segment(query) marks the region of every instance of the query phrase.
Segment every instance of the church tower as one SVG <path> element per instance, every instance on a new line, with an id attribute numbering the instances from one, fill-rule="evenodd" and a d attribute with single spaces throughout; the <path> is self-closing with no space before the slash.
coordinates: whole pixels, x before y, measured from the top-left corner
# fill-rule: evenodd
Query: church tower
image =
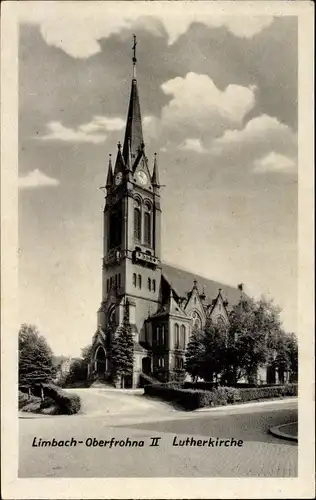
<path id="1" fill-rule="evenodd" d="M 102 269 L 102 302 L 98 314 L 99 329 L 106 333 L 110 324 L 118 325 L 123 321 L 124 307 L 128 304 L 130 322 L 133 328 L 135 343 L 146 341 L 145 321 L 150 315 L 157 311 L 159 304 L 161 276 L 161 241 L 160 237 L 161 227 L 160 190 L 157 155 L 155 154 L 152 168 L 150 168 L 145 152 L 145 145 L 143 137 L 140 105 L 136 72 L 136 39 L 134 35 L 133 56 L 133 74 L 123 146 L 118 142 L 116 158 L 114 165 L 110 154 L 107 177 L 104 216 L 103 258 Z"/>

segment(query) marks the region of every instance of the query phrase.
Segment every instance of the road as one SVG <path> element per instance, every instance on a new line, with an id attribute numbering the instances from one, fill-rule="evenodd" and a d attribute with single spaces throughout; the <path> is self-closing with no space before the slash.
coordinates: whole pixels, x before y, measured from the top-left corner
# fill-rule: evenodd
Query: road
<path id="1" fill-rule="evenodd" d="M 147 400 L 139 395 L 99 394 L 100 408 L 94 402 L 91 407 L 92 411 L 82 415 L 29 418 L 19 419 L 20 441 L 19 466 L 19 477 L 214 477 L 297 477 L 297 444 L 276 438 L 267 432 L 270 427 L 297 421 L 297 401 L 273 402 L 263 405 L 254 405 L 241 408 L 226 408 L 205 412 L 179 412 L 159 402 Z M 41 440 L 69 440 L 73 437 L 77 445 L 70 447 L 54 447 L 32 446 L 32 443 L 39 444 Z M 119 443 L 111 448 L 102 446 L 93 446 L 93 442 L 110 441 L 112 437 L 117 441 L 138 441 L 139 446 L 121 447 Z M 117 405 L 115 412 L 102 413 L 102 402 L 107 401 L 107 407 L 110 399 L 123 402 L 123 406 Z M 217 437 L 223 440 L 231 439 L 242 440 L 242 446 L 215 446 Z M 192 437 L 197 441 L 212 444 L 201 446 L 174 446 L 181 442 L 190 441 Z M 152 437 L 160 437 L 159 446 L 150 446 Z M 87 391 L 87 398 L 92 397 Z"/>

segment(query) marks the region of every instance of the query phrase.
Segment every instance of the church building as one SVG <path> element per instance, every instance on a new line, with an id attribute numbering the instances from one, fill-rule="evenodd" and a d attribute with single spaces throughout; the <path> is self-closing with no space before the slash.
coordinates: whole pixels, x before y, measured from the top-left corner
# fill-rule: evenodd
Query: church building
<path id="1" fill-rule="evenodd" d="M 102 277 L 102 301 L 97 314 L 97 329 L 92 341 L 92 353 L 88 376 L 106 380 L 110 375 L 110 358 L 108 348 L 111 342 L 110 335 L 115 335 L 115 330 L 122 322 L 127 308 L 134 339 L 134 368 L 129 386 L 138 387 L 142 372 L 161 380 L 174 380 L 183 371 L 185 351 L 193 327 L 203 327 L 207 319 L 227 323 L 229 309 L 240 300 L 241 289 L 228 286 L 165 264 L 161 259 L 161 227 L 163 215 L 161 207 L 161 190 L 158 160 L 156 153 L 151 166 L 146 156 L 136 73 L 136 43 L 134 43 L 133 73 L 124 140 L 123 144 L 118 144 L 116 158 L 113 166 L 110 155 L 106 184 L 106 195 L 105 202 Z"/>

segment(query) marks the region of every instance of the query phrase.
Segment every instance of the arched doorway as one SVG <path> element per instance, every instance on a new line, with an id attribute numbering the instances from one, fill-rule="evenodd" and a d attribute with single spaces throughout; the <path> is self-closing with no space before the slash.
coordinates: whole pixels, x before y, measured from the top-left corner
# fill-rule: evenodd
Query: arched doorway
<path id="1" fill-rule="evenodd" d="M 142 372 L 148 375 L 151 371 L 151 358 L 147 356 L 142 359 Z"/>
<path id="2" fill-rule="evenodd" d="M 105 374 L 107 366 L 107 362 L 106 358 L 105 349 L 100 345 L 97 349 L 95 355 L 95 370 L 98 377 L 99 378 L 103 378 Z"/>

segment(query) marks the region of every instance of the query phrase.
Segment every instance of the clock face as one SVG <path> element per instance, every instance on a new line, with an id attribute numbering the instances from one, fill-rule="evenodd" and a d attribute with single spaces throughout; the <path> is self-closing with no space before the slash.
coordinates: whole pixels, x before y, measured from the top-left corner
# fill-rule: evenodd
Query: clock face
<path id="1" fill-rule="evenodd" d="M 122 182 L 122 172 L 118 172 L 115 177 L 115 184 L 118 185 Z"/>
<path id="2" fill-rule="evenodd" d="M 147 184 L 147 180 L 148 180 L 147 176 L 145 172 L 141 170 L 137 174 L 137 178 L 140 184 L 145 185 Z"/>

